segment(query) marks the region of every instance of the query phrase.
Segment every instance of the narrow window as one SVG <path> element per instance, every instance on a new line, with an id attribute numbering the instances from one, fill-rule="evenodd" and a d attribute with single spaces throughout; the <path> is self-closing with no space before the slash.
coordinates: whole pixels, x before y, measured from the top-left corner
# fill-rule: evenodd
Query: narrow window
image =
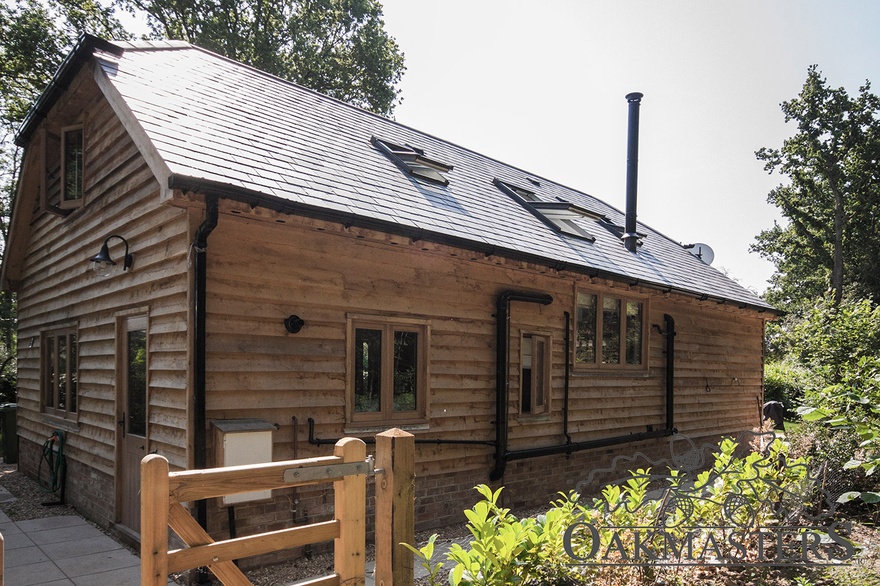
<path id="1" fill-rule="evenodd" d="M 79 127 L 64 130 L 62 134 L 62 179 L 61 208 L 77 207 L 81 204 L 83 193 L 83 164 L 84 160 L 83 143 L 83 129 Z"/>
<path id="2" fill-rule="evenodd" d="M 596 360 L 597 306 L 597 295 L 578 292 L 576 317 L 577 329 L 575 357 L 576 363 L 595 364 Z"/>
<path id="3" fill-rule="evenodd" d="M 138 329 L 127 331 L 127 392 L 128 420 L 126 433 L 146 437 L 147 433 L 147 371 L 146 356 L 147 352 L 146 339 L 146 330 Z"/>
<path id="4" fill-rule="evenodd" d="M 355 373 L 355 412 L 361 413 L 380 412 L 381 368 L 382 330 L 362 328 L 358 328 L 356 332 L 355 353 L 356 366 Z"/>
<path id="5" fill-rule="evenodd" d="M 642 363 L 642 333 L 643 329 L 642 322 L 642 303 L 633 301 L 627 301 L 626 308 L 626 363 L 632 365 L 638 365 Z"/>
<path id="6" fill-rule="evenodd" d="M 521 341 L 521 396 L 520 409 L 523 414 L 535 414 L 547 412 L 549 404 L 551 360 L 550 351 L 551 346 L 549 336 L 532 334 L 524 334 Z"/>
<path id="7" fill-rule="evenodd" d="M 620 339 L 621 299 L 609 296 L 603 297 L 602 330 L 602 362 L 606 364 L 620 364 Z"/>
<path id="8" fill-rule="evenodd" d="M 427 329 L 425 325 L 393 322 L 382 323 L 371 319 L 370 323 L 364 323 L 359 320 L 353 322 L 352 371 L 350 420 L 384 422 L 422 420 L 426 412 L 425 384 L 427 377 L 427 365 L 425 343 Z"/>
<path id="9" fill-rule="evenodd" d="M 75 331 L 63 330 L 44 334 L 44 349 L 42 358 L 43 402 L 44 412 L 67 418 L 75 415 L 78 407 L 77 368 L 77 335 Z"/>
<path id="10" fill-rule="evenodd" d="M 394 356 L 393 375 L 394 379 L 393 400 L 393 411 L 398 412 L 410 412 L 415 411 L 417 406 L 418 374 L 418 333 L 407 331 L 394 331 Z"/>

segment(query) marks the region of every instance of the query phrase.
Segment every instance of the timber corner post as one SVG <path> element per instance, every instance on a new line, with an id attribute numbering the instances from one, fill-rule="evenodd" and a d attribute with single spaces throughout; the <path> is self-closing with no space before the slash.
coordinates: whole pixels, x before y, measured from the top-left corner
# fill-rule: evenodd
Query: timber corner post
<path id="1" fill-rule="evenodd" d="M 415 500 L 414 483 L 414 463 L 415 439 L 413 434 L 394 428 L 376 435 L 376 467 L 381 471 L 381 475 L 377 474 L 375 486 L 376 495 L 375 516 L 375 582 L 377 586 L 412 586 L 414 578 L 414 557 L 401 543 L 415 544 L 414 531 L 414 504 Z"/>

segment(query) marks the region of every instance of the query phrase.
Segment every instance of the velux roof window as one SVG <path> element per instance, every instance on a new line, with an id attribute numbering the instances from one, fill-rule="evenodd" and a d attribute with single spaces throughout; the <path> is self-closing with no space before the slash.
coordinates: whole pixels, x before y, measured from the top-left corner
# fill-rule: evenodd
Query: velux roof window
<path id="1" fill-rule="evenodd" d="M 556 201 L 550 202 L 540 201 L 534 192 L 495 178 L 494 184 L 505 193 L 521 204 L 546 225 L 555 231 L 593 242 L 597 239 L 578 222 L 585 219 L 594 220 L 606 219 L 602 216 L 565 201 Z"/>
<path id="2" fill-rule="evenodd" d="M 425 156 L 424 150 L 408 145 L 398 145 L 372 136 L 371 143 L 381 151 L 403 171 L 418 178 L 442 185 L 448 185 L 449 181 L 443 174 L 451 171 L 454 167 Z"/>

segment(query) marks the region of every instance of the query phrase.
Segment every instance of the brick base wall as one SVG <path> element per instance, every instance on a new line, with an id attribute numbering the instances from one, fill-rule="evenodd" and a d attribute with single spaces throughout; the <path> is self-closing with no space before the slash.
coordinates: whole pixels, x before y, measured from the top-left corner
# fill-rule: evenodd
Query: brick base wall
<path id="1" fill-rule="evenodd" d="M 65 502 L 71 505 L 83 516 L 105 528 L 110 527 L 114 519 L 115 509 L 115 489 L 112 477 L 87 466 L 71 457 L 66 456 Z M 42 446 L 24 438 L 20 438 L 19 453 L 19 469 L 31 478 L 38 479 L 38 472 L 45 482 L 48 477 L 46 464 L 40 465 L 42 457 Z M 47 500 L 53 500 L 53 496 L 47 496 Z"/>

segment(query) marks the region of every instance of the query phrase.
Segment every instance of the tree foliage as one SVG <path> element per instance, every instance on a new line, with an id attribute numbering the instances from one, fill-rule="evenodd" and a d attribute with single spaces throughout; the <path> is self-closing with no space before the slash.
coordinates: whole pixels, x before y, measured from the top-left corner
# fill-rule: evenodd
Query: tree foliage
<path id="1" fill-rule="evenodd" d="M 80 35 L 85 32 L 112 38 L 128 38 L 112 11 L 92 0 L 17 0 L 13 2 L 6 0 L 0 7 L 0 235 L 2 239 L 0 252 L 5 252 L 12 204 L 17 187 L 21 153 L 13 142 L 14 134 L 24 119 L 30 106 L 44 89 L 57 69 Z M 0 295 L 0 401 L 14 399 L 16 339 L 16 303 L 14 295 L 5 292 Z"/>
<path id="2" fill-rule="evenodd" d="M 789 308 L 820 297 L 830 288 L 837 303 L 847 291 L 858 297 L 880 298 L 880 274 L 874 265 L 880 256 L 880 103 L 867 80 L 854 98 L 843 88 L 832 89 L 816 66 L 812 66 L 799 96 L 781 105 L 786 122 L 796 122 L 797 132 L 779 148 L 762 148 L 756 153 L 768 172 L 778 172 L 788 180 L 769 193 L 768 201 L 778 207 L 788 222 L 785 226 L 776 225 L 760 234 L 752 249 L 775 263 L 776 269 L 766 298 L 780 307 Z"/>
<path id="3" fill-rule="evenodd" d="M 129 10 L 146 12 L 153 34 L 159 37 L 184 40 L 339 99 L 381 114 L 391 114 L 400 93 L 395 87 L 404 71 L 404 58 L 394 39 L 385 32 L 380 3 L 376 0 L 220 0 L 216 2 L 202 2 L 194 0 L 118 0 Z"/>

